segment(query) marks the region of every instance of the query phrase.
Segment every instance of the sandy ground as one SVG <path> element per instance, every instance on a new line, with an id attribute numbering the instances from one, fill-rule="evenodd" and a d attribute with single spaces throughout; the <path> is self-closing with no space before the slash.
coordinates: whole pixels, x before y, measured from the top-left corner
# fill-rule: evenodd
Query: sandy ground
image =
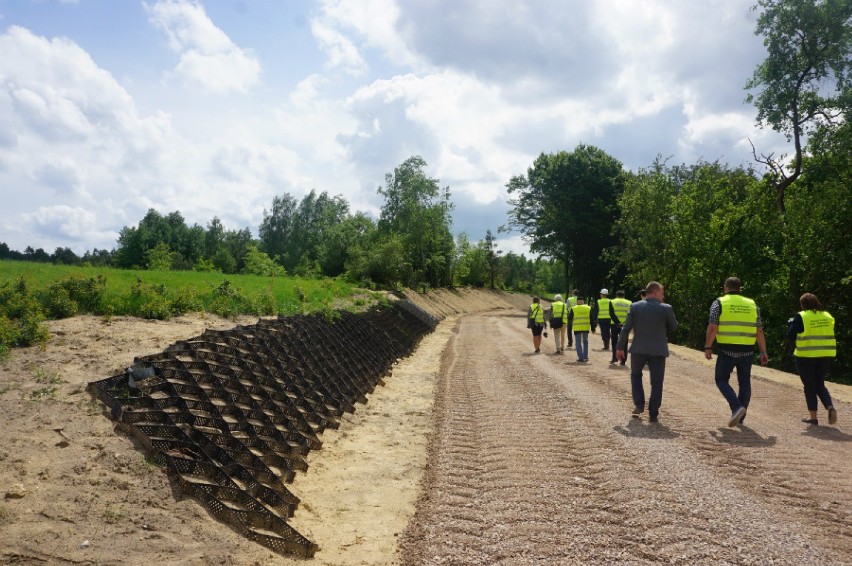
<path id="1" fill-rule="evenodd" d="M 556 357 L 548 340 L 541 355 L 530 356 L 530 340 L 522 317 L 529 299 L 484 293 L 442 292 L 414 300 L 445 319 L 354 413 L 345 415 L 339 428 L 322 434 L 323 448 L 308 455 L 309 470 L 288 486 L 303 501 L 290 523 L 320 546 L 312 564 L 675 563 L 793 563 L 793 558 L 825 564 L 852 563 L 852 443 L 849 387 L 832 386 L 841 418 L 839 426 L 808 428 L 798 422 L 805 409 L 797 377 L 761 368 L 755 370 L 753 407 L 742 430 L 723 427 L 726 408 L 712 381 L 712 365 L 700 353 L 676 347 L 670 360 L 660 426 L 631 418 L 628 372 L 611 367 L 595 336 L 590 364 L 574 364 L 570 355 Z M 163 471 L 147 463 L 128 438 L 115 432 L 111 421 L 85 391 L 86 383 L 121 372 L 136 356 L 159 352 L 174 342 L 211 330 L 253 323 L 255 319 L 228 320 L 194 315 L 167 322 L 81 317 L 50 323 L 53 337 L 47 347 L 18 350 L 0 369 L 0 494 L 0 562 L 12 564 L 295 564 L 307 561 L 283 557 L 246 540 L 217 521 L 192 500 L 177 500 Z"/>

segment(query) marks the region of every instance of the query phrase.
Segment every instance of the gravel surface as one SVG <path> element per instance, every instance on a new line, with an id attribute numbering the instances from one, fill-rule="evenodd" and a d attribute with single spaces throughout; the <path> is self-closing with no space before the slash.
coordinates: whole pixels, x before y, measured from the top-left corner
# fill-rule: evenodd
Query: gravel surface
<path id="1" fill-rule="evenodd" d="M 650 423 L 646 414 L 631 419 L 629 368 L 609 364 L 610 355 L 597 335 L 590 336 L 590 363 L 577 363 L 573 349 L 555 356 L 551 337 L 536 356 L 521 313 L 494 312 L 461 318 L 445 351 L 437 388 L 427 470 L 415 515 L 401 539 L 401 557 L 403 564 L 603 564 L 852 564 L 852 438 L 844 421 L 851 416 L 848 403 L 836 402 L 840 416 L 839 426 L 808 427 L 799 421 L 805 410 L 801 391 L 755 372 L 751 407 L 743 426 L 727 428 L 729 409 L 714 384 L 712 364 L 681 347 L 668 360 L 660 422 Z"/>

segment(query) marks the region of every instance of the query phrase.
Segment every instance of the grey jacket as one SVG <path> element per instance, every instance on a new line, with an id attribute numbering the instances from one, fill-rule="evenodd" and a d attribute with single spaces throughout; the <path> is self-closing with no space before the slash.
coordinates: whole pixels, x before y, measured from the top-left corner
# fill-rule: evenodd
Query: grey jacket
<path id="1" fill-rule="evenodd" d="M 656 299 L 646 299 L 632 304 L 627 316 L 622 330 L 619 335 L 617 349 L 624 350 L 627 344 L 629 334 L 632 329 L 634 336 L 629 352 L 654 356 L 669 356 L 667 335 L 674 332 L 677 328 L 678 324 L 671 306 Z"/>

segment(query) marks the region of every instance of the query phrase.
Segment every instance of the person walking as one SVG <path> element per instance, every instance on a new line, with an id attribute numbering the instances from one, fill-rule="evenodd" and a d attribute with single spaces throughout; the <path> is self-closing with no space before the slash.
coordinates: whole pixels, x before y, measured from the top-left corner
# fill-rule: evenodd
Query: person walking
<path id="1" fill-rule="evenodd" d="M 577 305 L 578 301 L 579 289 L 574 289 L 571 296 L 569 297 L 567 303 L 569 313 L 570 309 Z M 568 343 L 568 348 L 573 347 L 573 341 L 572 324 L 570 320 L 569 320 L 566 326 L 566 331 Z"/>
<path id="2" fill-rule="evenodd" d="M 786 338 L 795 340 L 796 347 L 794 353 L 797 371 L 803 384 L 806 403 L 809 415 L 801 420 L 810 425 L 818 425 L 817 410 L 817 397 L 828 411 L 828 424 L 837 423 L 837 412 L 833 405 L 830 394 L 825 385 L 825 379 L 828 374 L 832 358 L 836 357 L 835 319 L 825 309 L 817 297 L 811 293 L 805 293 L 800 298 L 800 306 L 802 310 L 792 317 Z"/>
<path id="3" fill-rule="evenodd" d="M 568 319 L 574 333 L 577 357 L 577 362 L 588 362 L 588 336 L 591 325 L 591 307 L 585 304 L 584 297 L 577 295 L 577 305 L 573 307 L 569 310 Z"/>
<path id="4" fill-rule="evenodd" d="M 651 281 L 646 287 L 646 299 L 632 304 L 618 339 L 616 354 L 618 361 L 626 360 L 625 350 L 630 332 L 634 331 L 634 337 L 629 351 L 631 355 L 631 387 L 634 406 L 632 414 L 637 416 L 643 413 L 645 408 L 645 397 L 642 379 L 642 371 L 646 363 L 649 368 L 651 389 L 648 404 L 649 418 L 650 422 L 657 422 L 661 405 L 666 358 L 669 354 L 667 336 L 677 329 L 678 324 L 671 306 L 662 302 L 664 297 L 664 288 L 659 282 Z"/>
<path id="5" fill-rule="evenodd" d="M 544 317 L 544 311 L 540 303 L 540 298 L 536 296 L 531 299 L 533 301 L 528 310 L 527 327 L 532 330 L 534 353 L 540 353 L 542 334 L 546 328 L 546 323 Z"/>
<path id="6" fill-rule="evenodd" d="M 610 317 L 612 321 L 611 328 L 612 357 L 610 363 L 613 364 L 617 363 L 616 352 L 615 346 L 617 342 L 628 312 L 633 304 L 625 298 L 625 293 L 622 289 L 615 292 L 617 297 L 610 302 Z M 622 366 L 626 364 L 626 360 L 621 362 Z"/>
<path id="7" fill-rule="evenodd" d="M 561 354 L 564 352 L 568 314 L 567 309 L 567 305 L 562 300 L 561 294 L 555 294 L 551 309 L 550 326 L 554 335 L 556 350 L 556 354 Z"/>
<path id="8" fill-rule="evenodd" d="M 754 357 L 754 345 L 758 343 L 760 361 L 762 365 L 768 364 L 768 357 L 760 310 L 755 301 L 742 295 L 741 290 L 742 284 L 740 278 L 730 277 L 724 281 L 724 295 L 714 300 L 710 308 L 709 320 L 706 332 L 704 352 L 706 360 L 712 359 L 712 346 L 715 338 L 717 344 L 716 353 L 715 380 L 717 387 L 729 404 L 731 415 L 727 425 L 731 427 L 741 424 L 746 415 L 751 396 L 751 373 Z M 731 374 L 736 367 L 739 393 L 735 393 L 729 382 Z"/>
<path id="9" fill-rule="evenodd" d="M 601 336 L 603 343 L 603 350 L 609 350 L 610 345 L 611 333 L 610 324 L 611 326 L 610 309 L 611 300 L 608 297 L 608 290 L 604 287 L 600 292 L 600 297 L 596 303 L 592 313 L 592 320 L 597 321 L 597 325 L 600 329 Z M 614 349 L 615 344 L 612 345 Z"/>

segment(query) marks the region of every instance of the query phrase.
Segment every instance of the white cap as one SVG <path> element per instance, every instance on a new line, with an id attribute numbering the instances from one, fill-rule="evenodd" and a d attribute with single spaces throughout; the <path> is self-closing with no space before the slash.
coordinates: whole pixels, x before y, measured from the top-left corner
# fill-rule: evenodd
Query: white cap
<path id="1" fill-rule="evenodd" d="M 600 294 L 608 295 L 608 290 L 606 288 L 602 288 L 604 289 L 601 289 Z"/>
<path id="2" fill-rule="evenodd" d="M 561 301 L 562 301 L 562 295 L 560 294 L 556 294 L 554 297 L 554 302 Z"/>

